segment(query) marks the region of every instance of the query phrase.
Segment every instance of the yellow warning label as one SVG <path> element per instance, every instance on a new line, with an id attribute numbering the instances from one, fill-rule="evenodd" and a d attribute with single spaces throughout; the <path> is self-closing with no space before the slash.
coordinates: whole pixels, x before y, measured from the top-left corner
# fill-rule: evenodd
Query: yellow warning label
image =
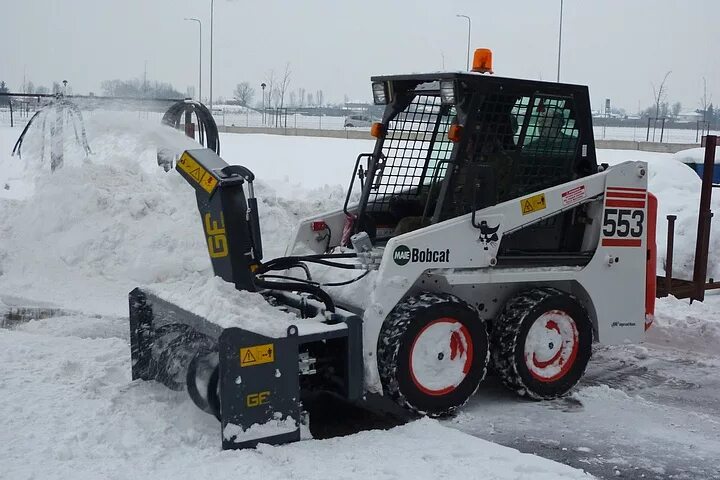
<path id="1" fill-rule="evenodd" d="M 251 366 L 274 362 L 274 344 L 265 344 L 263 345 L 259 345 L 243 348 L 240 349 L 240 363 L 241 367 Z"/>
<path id="2" fill-rule="evenodd" d="M 544 193 L 542 193 L 520 200 L 520 205 L 522 214 L 525 215 L 537 212 L 546 208 L 547 207 Z"/>
<path id="3" fill-rule="evenodd" d="M 207 193 L 211 194 L 217 184 L 217 179 L 209 173 L 186 152 L 184 152 L 177 163 L 177 168 L 183 171 L 204 189 Z"/>

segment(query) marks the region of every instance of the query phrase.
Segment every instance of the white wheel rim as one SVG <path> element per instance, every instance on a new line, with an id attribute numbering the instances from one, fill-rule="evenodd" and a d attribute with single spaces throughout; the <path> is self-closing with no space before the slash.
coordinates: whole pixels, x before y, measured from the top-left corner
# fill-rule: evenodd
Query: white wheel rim
<path id="1" fill-rule="evenodd" d="M 417 334 L 410 351 L 410 371 L 413 382 L 419 390 L 426 394 L 436 396 L 448 394 L 461 384 L 468 374 L 472 365 L 473 351 L 472 339 L 468 330 L 462 323 L 452 318 L 440 318 L 429 323 Z"/>
<path id="2" fill-rule="evenodd" d="M 578 348 L 578 332 L 574 319 L 564 311 L 552 310 L 543 314 L 534 321 L 527 334 L 524 347 L 524 355 L 525 363 L 532 377 L 541 382 L 553 382 L 562 378 L 570 371 L 576 359 Z"/>

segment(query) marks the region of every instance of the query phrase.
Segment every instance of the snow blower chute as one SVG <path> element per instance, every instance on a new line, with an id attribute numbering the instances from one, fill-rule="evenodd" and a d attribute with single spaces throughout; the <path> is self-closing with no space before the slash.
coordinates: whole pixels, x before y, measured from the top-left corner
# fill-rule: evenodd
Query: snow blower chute
<path id="1" fill-rule="evenodd" d="M 647 189 L 647 164 L 631 161 L 612 166 L 597 165 L 588 90 L 586 86 L 478 75 L 492 70 L 489 50 L 477 50 L 473 73 L 435 73 L 372 77 L 374 103 L 384 107 L 382 121 L 373 125 L 374 151 L 358 155 L 344 207 L 300 221 L 284 257 L 263 262 L 252 172 L 242 167 L 228 165 L 210 150 L 185 151 L 176 168 L 194 188 L 214 273 L 242 291 L 256 292 L 279 309 L 293 313 L 280 333 L 271 335 L 255 327 L 228 325 L 216 311 L 209 320 L 138 288 L 129 295 L 134 378 L 156 379 L 174 389 L 186 388 L 197 406 L 221 419 L 224 449 L 298 440 L 302 393 L 319 390 L 333 392 L 352 400 L 376 393 L 411 411 L 439 417 L 456 411 L 478 390 L 492 356 L 495 372 L 510 389 L 530 399 L 554 399 L 569 392 L 583 375 L 595 341 L 612 345 L 641 340 L 652 319 L 655 276 L 654 231 L 657 203 Z M 339 276 L 337 269 L 361 269 L 365 274 Z M 336 287 L 355 282 L 358 290 Z"/>

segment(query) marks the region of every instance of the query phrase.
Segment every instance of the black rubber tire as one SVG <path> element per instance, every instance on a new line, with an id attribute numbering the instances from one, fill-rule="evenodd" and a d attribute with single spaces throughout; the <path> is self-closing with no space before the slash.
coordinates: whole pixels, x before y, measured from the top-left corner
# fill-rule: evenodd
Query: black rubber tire
<path id="1" fill-rule="evenodd" d="M 498 319 L 494 322 L 491 343 L 493 366 L 506 386 L 520 395 L 537 400 L 544 400 L 557 398 L 565 394 L 576 385 L 583 375 L 591 356 L 593 332 L 591 320 L 584 306 L 573 296 L 556 288 L 544 287 L 522 292 L 508 301 Z M 578 335 L 578 349 L 573 363 L 566 374 L 554 381 L 540 381 L 532 376 L 525 362 L 525 342 L 530 328 L 535 320 L 549 310 L 560 310 L 568 314 L 575 323 Z"/>
<path id="2" fill-rule="evenodd" d="M 474 394 L 486 374 L 489 361 L 489 341 L 485 322 L 480 319 L 476 310 L 458 298 L 449 294 L 422 293 L 408 298 L 397 305 L 384 321 L 378 340 L 378 366 L 384 393 L 401 406 L 413 411 L 435 417 L 451 414 Z M 410 370 L 410 351 L 417 335 L 432 321 L 444 317 L 454 318 L 466 327 L 471 337 L 473 352 L 472 362 L 468 374 L 457 387 L 449 393 L 441 395 L 430 395 L 423 392 L 413 382 Z"/>

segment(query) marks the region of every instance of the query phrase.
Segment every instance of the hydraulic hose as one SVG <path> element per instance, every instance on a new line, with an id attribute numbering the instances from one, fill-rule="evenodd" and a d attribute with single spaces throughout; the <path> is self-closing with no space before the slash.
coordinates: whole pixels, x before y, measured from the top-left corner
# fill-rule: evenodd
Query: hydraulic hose
<path id="1" fill-rule="evenodd" d="M 294 281 L 282 282 L 269 281 L 256 277 L 254 282 L 258 287 L 270 289 L 301 292 L 310 294 L 318 298 L 325 306 L 327 311 L 334 313 L 335 311 L 335 304 L 329 294 L 328 294 L 318 286 L 306 283 Z"/>
<path id="2" fill-rule="evenodd" d="M 330 259 L 356 258 L 358 254 L 352 253 L 347 253 L 343 254 L 325 254 L 298 256 L 278 257 L 263 264 L 254 272 L 257 274 L 265 273 L 271 270 L 285 270 L 297 265 L 300 262 L 315 263 L 336 268 L 349 269 L 356 269 L 355 265 L 330 261 Z"/>
<path id="3" fill-rule="evenodd" d="M 172 105 L 163 116 L 162 123 L 177 129 L 182 125 L 184 114 L 188 111 L 194 113 L 198 121 L 198 136 L 199 142 L 219 155 L 220 153 L 220 145 L 218 128 L 210 111 L 205 105 L 200 102 L 192 100 L 183 100 Z"/>

